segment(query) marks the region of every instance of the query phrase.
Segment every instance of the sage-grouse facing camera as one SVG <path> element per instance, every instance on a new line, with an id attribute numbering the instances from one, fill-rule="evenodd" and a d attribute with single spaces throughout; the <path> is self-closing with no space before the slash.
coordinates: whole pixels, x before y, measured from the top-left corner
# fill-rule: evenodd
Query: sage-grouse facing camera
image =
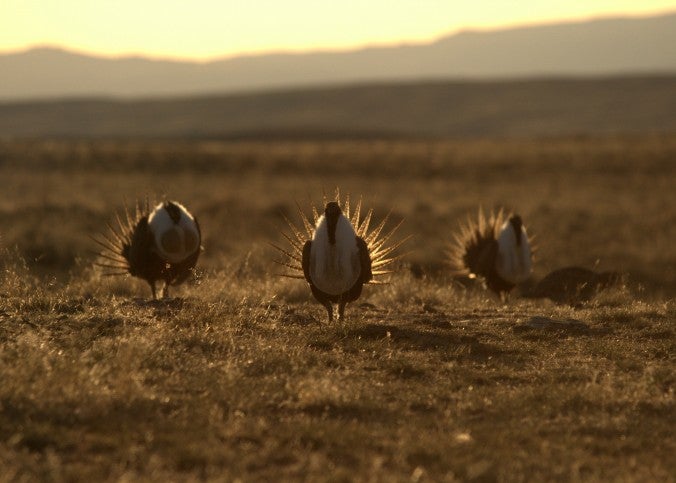
<path id="1" fill-rule="evenodd" d="M 304 227 L 300 228 L 286 218 L 291 234 L 281 232 L 291 247 L 285 249 L 272 244 L 285 258 L 276 262 L 294 271 L 283 275 L 293 278 L 304 279 L 308 282 L 314 298 L 326 308 L 329 321 L 333 321 L 333 304 L 338 304 L 338 318 L 343 318 L 346 304 L 359 299 L 364 284 L 375 284 L 382 283 L 378 278 L 392 272 L 389 268 L 400 256 L 390 256 L 406 239 L 388 245 L 388 241 L 401 224 L 401 222 L 384 235 L 383 230 L 388 220 L 388 216 L 369 232 L 373 209 L 369 210 L 365 217 L 361 218 L 361 198 L 357 204 L 353 213 L 351 212 L 349 194 L 341 207 L 340 193 L 337 189 L 334 201 L 324 200 L 324 211 L 320 214 L 316 207 L 312 207 L 313 216 L 311 222 L 298 205 L 298 210 Z"/>
<path id="2" fill-rule="evenodd" d="M 454 242 L 449 249 L 449 258 L 455 274 L 481 279 L 487 287 L 502 298 L 508 294 L 516 285 L 525 281 L 530 277 L 532 270 L 532 242 L 519 215 L 505 215 L 502 209 L 486 217 L 480 208 L 477 220 L 468 219 L 467 224 L 461 225 L 459 233 L 454 234 Z"/>
<path id="3" fill-rule="evenodd" d="M 163 281 L 162 297 L 168 297 L 168 286 L 181 284 L 191 275 L 201 251 L 201 234 L 199 225 L 195 217 L 182 205 L 174 201 L 166 201 L 159 204 L 151 211 L 147 202 L 142 209 L 137 203 L 135 214 L 131 215 L 126 208 L 124 216 L 117 215 L 117 224 L 108 224 L 109 232 L 100 235 L 99 239 L 94 239 L 102 249 L 98 256 L 102 259 L 96 264 L 106 270 L 105 275 L 124 275 L 129 274 L 147 281 L 151 288 L 153 299 L 157 299 L 156 282 Z"/>

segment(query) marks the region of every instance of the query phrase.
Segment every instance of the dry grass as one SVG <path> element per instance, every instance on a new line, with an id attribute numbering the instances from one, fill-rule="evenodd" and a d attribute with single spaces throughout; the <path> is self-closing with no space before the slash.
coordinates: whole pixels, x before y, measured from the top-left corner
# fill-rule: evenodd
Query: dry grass
<path id="1" fill-rule="evenodd" d="M 2 243 L 0 293 L 0 481 L 170 480 L 449 481 L 457 480 L 674 481 L 674 337 L 676 274 L 676 192 L 676 137 L 645 137 L 530 141 L 331 143 L 206 143 L 192 144 L 37 142 L 0 144 L 0 174 L 5 183 L 0 209 Z M 337 184 L 353 194 L 361 193 L 381 217 L 392 207 L 394 220 L 405 218 L 402 235 L 415 234 L 409 261 L 387 286 L 367 287 L 359 304 L 347 307 L 348 320 L 329 325 L 303 283 L 274 277 L 268 240 L 276 240 L 281 211 L 293 214 L 295 199 L 317 198 Z M 578 308 L 514 298 L 505 306 L 481 291 L 461 287 L 447 278 L 440 259 L 448 232 L 480 203 L 519 210 L 540 244 L 537 276 L 569 263 L 630 272 L 630 286 L 602 294 Z M 147 194 L 179 198 L 198 216 L 204 229 L 206 249 L 197 281 L 174 292 L 181 297 L 166 303 L 148 303 L 149 288 L 134 280 L 103 278 L 91 268 L 89 234 L 105 228 L 105 222 L 123 202 Z M 534 328 L 527 324 L 534 316 L 582 322 L 568 327 Z"/>

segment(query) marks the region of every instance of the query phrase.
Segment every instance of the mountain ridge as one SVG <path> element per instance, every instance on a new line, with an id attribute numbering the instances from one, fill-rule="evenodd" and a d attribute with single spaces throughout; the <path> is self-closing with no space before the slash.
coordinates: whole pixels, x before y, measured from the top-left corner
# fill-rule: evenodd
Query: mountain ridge
<path id="1" fill-rule="evenodd" d="M 419 81 L 425 79 L 506 79 L 551 76 L 595 76 L 665 72 L 676 72 L 676 60 L 672 46 L 676 44 L 676 12 L 652 17 L 618 17 L 490 30 L 464 30 L 428 43 L 410 43 L 393 46 L 368 46 L 364 48 L 341 51 L 286 52 L 228 57 L 205 62 L 185 61 L 129 56 L 106 58 L 44 46 L 21 52 L 0 54 L 0 69 L 4 77 L 0 85 L 0 101 L 47 98 L 106 96 L 120 97 L 175 96 L 274 90 L 319 85 L 390 81 Z"/>

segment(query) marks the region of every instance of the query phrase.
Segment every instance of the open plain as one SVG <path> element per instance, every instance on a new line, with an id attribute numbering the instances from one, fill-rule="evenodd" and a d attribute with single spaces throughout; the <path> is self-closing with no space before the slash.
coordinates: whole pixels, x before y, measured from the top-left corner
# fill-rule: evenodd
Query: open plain
<path id="1" fill-rule="evenodd" d="M 676 135 L 638 134 L 461 140 L 404 139 L 217 140 L 6 140 L 0 142 L 0 481 L 237 481 L 675 481 L 674 384 L 676 346 Z M 413 236 L 399 251 L 405 255 L 386 285 L 367 286 L 360 301 L 347 307 L 347 319 L 329 324 L 304 281 L 281 278 L 270 242 L 281 243 L 282 213 L 297 221 L 296 201 L 306 210 L 337 186 L 373 209 L 376 222 L 391 211 L 389 226 L 404 220 L 395 237 Z M 626 283 L 575 306 L 519 297 L 518 291 L 505 303 L 478 287 L 451 278 L 443 253 L 459 223 L 481 207 L 517 210 L 538 242 L 534 280 L 567 265 L 626 273 Z M 105 230 L 116 210 L 143 198 L 180 200 L 197 216 L 202 226 L 204 250 L 194 280 L 173 290 L 171 300 L 152 303 L 147 285 L 131 278 L 105 278 L 93 265 L 96 247 L 89 237 Z"/>

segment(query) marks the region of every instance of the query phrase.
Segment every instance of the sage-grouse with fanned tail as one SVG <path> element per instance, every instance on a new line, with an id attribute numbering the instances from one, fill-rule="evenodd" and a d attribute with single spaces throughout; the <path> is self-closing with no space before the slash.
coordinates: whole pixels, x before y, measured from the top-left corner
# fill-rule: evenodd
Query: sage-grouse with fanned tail
<path id="1" fill-rule="evenodd" d="M 351 212 L 349 194 L 342 203 L 337 189 L 335 199 L 329 202 L 325 195 L 323 213 L 312 205 L 312 220 L 297 206 L 303 227 L 298 226 L 285 217 L 290 233 L 281 232 L 289 245 L 288 249 L 273 245 L 285 259 L 275 261 L 292 271 L 282 275 L 307 280 L 314 298 L 326 308 L 329 321 L 333 320 L 333 304 L 338 304 L 338 318 L 343 318 L 346 304 L 359 299 L 364 284 L 374 284 L 383 283 L 380 278 L 392 272 L 391 266 L 402 257 L 393 254 L 408 238 L 388 244 L 392 236 L 400 226 L 400 222 L 387 232 L 383 231 L 390 215 L 369 231 L 373 213 L 371 208 L 363 218 L 361 197 Z"/>
<path id="2" fill-rule="evenodd" d="M 123 215 L 116 213 L 116 223 L 108 223 L 109 231 L 93 239 L 101 248 L 96 265 L 105 270 L 103 275 L 131 275 L 144 280 L 150 285 L 153 299 L 157 298 L 156 285 L 157 281 L 163 281 L 162 297 L 168 297 L 168 286 L 181 284 L 191 275 L 201 252 L 201 232 L 197 220 L 184 206 L 174 201 L 166 201 L 158 204 L 151 211 L 147 200 L 144 206 L 136 205 L 135 211 L 132 215 L 126 207 Z"/>
<path id="3" fill-rule="evenodd" d="M 459 232 L 454 235 L 454 240 L 448 250 L 449 259 L 455 275 L 460 275 L 481 279 L 486 286 L 503 299 L 515 286 L 527 280 L 531 275 L 534 250 L 532 240 L 529 236 L 520 216 L 515 214 L 508 215 L 502 210 L 485 215 L 480 207 L 476 221 L 468 217 L 466 224 L 461 224 Z"/>

